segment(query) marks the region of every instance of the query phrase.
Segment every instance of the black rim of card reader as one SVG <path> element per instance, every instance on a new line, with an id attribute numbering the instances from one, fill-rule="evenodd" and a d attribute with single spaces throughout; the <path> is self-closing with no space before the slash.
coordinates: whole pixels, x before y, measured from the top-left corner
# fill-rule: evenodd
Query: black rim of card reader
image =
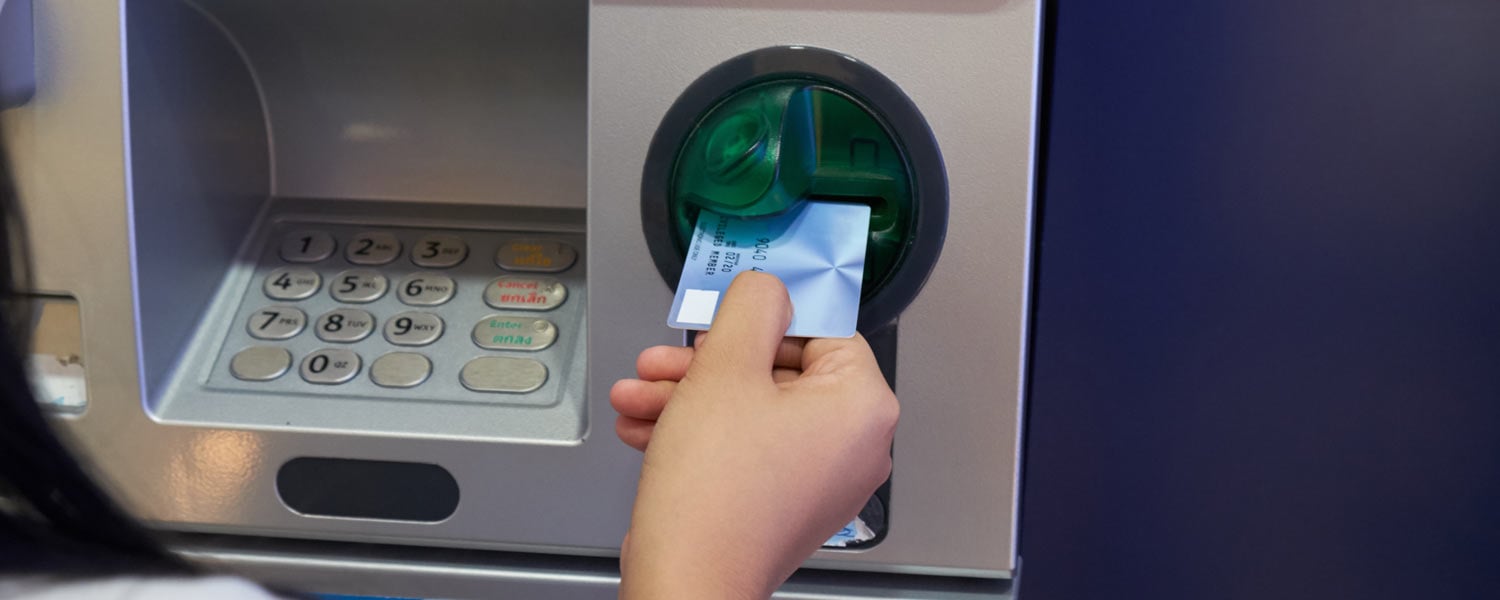
<path id="1" fill-rule="evenodd" d="M 948 192 L 945 166 L 934 135 L 916 106 L 895 83 L 871 67 L 850 56 L 825 49 L 802 46 L 783 46 L 753 50 L 717 65 L 688 86 L 666 113 L 652 140 L 644 166 L 641 191 L 642 227 L 653 261 L 668 287 L 676 290 L 686 251 L 675 242 L 669 205 L 673 171 L 679 152 L 700 119 L 723 99 L 746 87 L 782 79 L 810 79 L 844 92 L 861 103 L 888 131 L 899 147 L 910 176 L 914 203 L 918 206 L 907 245 L 882 286 L 862 303 L 858 327 L 865 332 L 894 321 L 920 291 L 941 253 L 948 219 Z"/>

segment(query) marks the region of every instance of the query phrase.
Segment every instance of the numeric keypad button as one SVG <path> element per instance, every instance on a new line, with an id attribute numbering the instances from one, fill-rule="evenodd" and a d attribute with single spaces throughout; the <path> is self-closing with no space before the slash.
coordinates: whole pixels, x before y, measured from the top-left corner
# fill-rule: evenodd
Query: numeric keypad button
<path id="1" fill-rule="evenodd" d="M 285 267 L 273 270 L 267 276 L 263 285 L 263 292 L 270 298 L 277 300 L 299 300 L 314 296 L 320 287 L 321 279 L 317 272 L 307 268 Z"/>
<path id="2" fill-rule="evenodd" d="M 432 367 L 430 360 L 421 354 L 405 352 L 394 352 L 382 356 L 374 361 L 370 368 L 370 378 L 377 385 L 390 388 L 407 388 L 414 387 L 424 382 L 430 375 Z"/>
<path id="3" fill-rule="evenodd" d="M 446 268 L 455 266 L 466 260 L 468 253 L 468 246 L 462 239 L 455 235 L 443 234 L 432 234 L 424 237 L 417 241 L 411 250 L 411 261 L 418 266 L 436 268 Z"/>
<path id="4" fill-rule="evenodd" d="M 521 358 L 497 357 L 481 357 L 472 360 L 463 367 L 460 373 L 460 382 L 468 389 L 479 392 L 506 393 L 527 393 L 537 390 L 546 382 L 548 373 L 546 366 L 536 360 Z"/>
<path id="5" fill-rule="evenodd" d="M 453 279 L 442 275 L 431 273 L 414 273 L 402 279 L 397 286 L 397 294 L 402 303 L 413 306 L 435 306 L 443 304 L 451 300 L 455 293 L 456 285 Z"/>
<path id="6" fill-rule="evenodd" d="M 336 243 L 334 239 L 329 233 L 322 231 L 298 231 L 287 235 L 282 241 L 279 254 L 283 260 L 296 263 L 313 263 L 321 261 L 332 255 L 336 248 Z"/>
<path id="7" fill-rule="evenodd" d="M 283 340 L 293 338 L 304 330 L 307 318 L 304 312 L 296 308 L 288 306 L 269 306 L 251 314 L 246 326 L 249 334 L 254 337 L 267 340 Z"/>
<path id="8" fill-rule="evenodd" d="M 434 342 L 440 338 L 444 330 L 444 322 L 438 315 L 424 312 L 411 311 L 398 314 L 386 320 L 383 330 L 383 334 L 386 340 L 393 344 L 403 346 L 424 346 Z"/>
<path id="9" fill-rule="evenodd" d="M 501 245 L 496 254 L 496 263 L 504 270 L 554 273 L 564 271 L 573 265 L 577 258 L 577 252 L 571 245 L 558 241 L 534 239 L 512 239 Z"/>
<path id="10" fill-rule="evenodd" d="M 303 379 L 309 383 L 329 385 L 340 384 L 350 381 L 359 373 L 361 366 L 361 359 L 355 352 L 345 349 L 320 349 L 308 355 L 301 363 L 299 371 Z"/>
<path id="11" fill-rule="evenodd" d="M 369 312 L 358 309 L 345 308 L 331 311 L 319 317 L 314 327 L 317 337 L 323 341 L 337 343 L 353 343 L 364 339 L 372 333 L 375 327 L 375 319 Z"/>
<path id="12" fill-rule="evenodd" d="M 346 260 L 352 264 L 373 266 L 387 264 L 395 260 L 401 253 L 402 245 L 395 235 L 385 232 L 365 232 L 357 235 L 350 241 L 345 253 Z"/>
<path id="13" fill-rule="evenodd" d="M 331 280 L 329 287 L 331 296 L 337 301 L 351 303 L 368 303 L 377 300 L 385 294 L 388 288 L 388 281 L 385 276 L 373 270 L 367 269 L 350 269 L 340 273 Z"/>
<path id="14" fill-rule="evenodd" d="M 231 373 L 238 379 L 249 381 L 269 381 L 279 378 L 289 370 L 292 359 L 290 353 L 282 348 L 267 346 L 257 346 L 243 349 L 233 357 L 230 364 Z"/>

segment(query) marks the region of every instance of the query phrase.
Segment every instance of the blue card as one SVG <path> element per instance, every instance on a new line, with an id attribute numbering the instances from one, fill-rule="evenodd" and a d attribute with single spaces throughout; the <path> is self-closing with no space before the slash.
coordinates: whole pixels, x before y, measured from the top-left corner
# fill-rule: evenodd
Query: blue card
<path id="1" fill-rule="evenodd" d="M 795 313 L 787 337 L 853 337 L 856 328 L 871 208 L 861 204 L 803 201 L 781 215 L 757 218 L 729 217 L 703 210 L 700 214 L 668 320 L 670 327 L 706 331 L 712 322 L 720 301 L 737 273 L 748 270 L 768 272 L 779 277 L 787 287 Z"/>

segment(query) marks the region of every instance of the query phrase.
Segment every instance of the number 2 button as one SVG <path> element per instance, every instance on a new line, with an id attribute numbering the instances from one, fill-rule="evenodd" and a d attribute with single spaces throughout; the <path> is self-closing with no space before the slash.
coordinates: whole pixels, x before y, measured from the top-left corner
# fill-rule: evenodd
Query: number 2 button
<path id="1" fill-rule="evenodd" d="M 382 232 L 368 232 L 359 234 L 351 240 L 346 251 L 346 258 L 350 263 L 358 265 L 383 265 L 391 262 L 397 258 L 401 252 L 401 243 L 393 234 Z"/>

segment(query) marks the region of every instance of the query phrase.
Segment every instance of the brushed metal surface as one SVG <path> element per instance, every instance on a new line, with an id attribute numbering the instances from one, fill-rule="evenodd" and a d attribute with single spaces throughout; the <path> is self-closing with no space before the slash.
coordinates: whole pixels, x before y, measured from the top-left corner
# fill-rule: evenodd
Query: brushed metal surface
<path id="1" fill-rule="evenodd" d="M 904 409 L 895 438 L 889 536 L 878 546 L 859 552 L 820 551 L 808 564 L 833 568 L 1002 575 L 1015 568 L 1015 527 L 1028 292 L 1039 3 L 1015 1 L 832 3 L 795 7 L 773 0 L 735 0 L 701 3 L 641 0 L 599 0 L 590 14 L 590 297 L 611 299 L 590 304 L 590 322 L 616 325 L 591 329 L 591 395 L 606 396 L 612 379 L 632 373 L 634 356 L 623 349 L 682 342 L 682 336 L 653 318 L 640 318 L 641 307 L 668 306 L 673 295 L 654 270 L 641 230 L 616 225 L 636 221 L 643 155 L 663 115 L 681 90 L 714 65 L 750 50 L 773 45 L 812 45 L 846 53 L 882 72 L 903 88 L 929 121 L 947 162 L 951 207 L 947 242 L 926 287 L 901 318 L 895 387 Z"/>

